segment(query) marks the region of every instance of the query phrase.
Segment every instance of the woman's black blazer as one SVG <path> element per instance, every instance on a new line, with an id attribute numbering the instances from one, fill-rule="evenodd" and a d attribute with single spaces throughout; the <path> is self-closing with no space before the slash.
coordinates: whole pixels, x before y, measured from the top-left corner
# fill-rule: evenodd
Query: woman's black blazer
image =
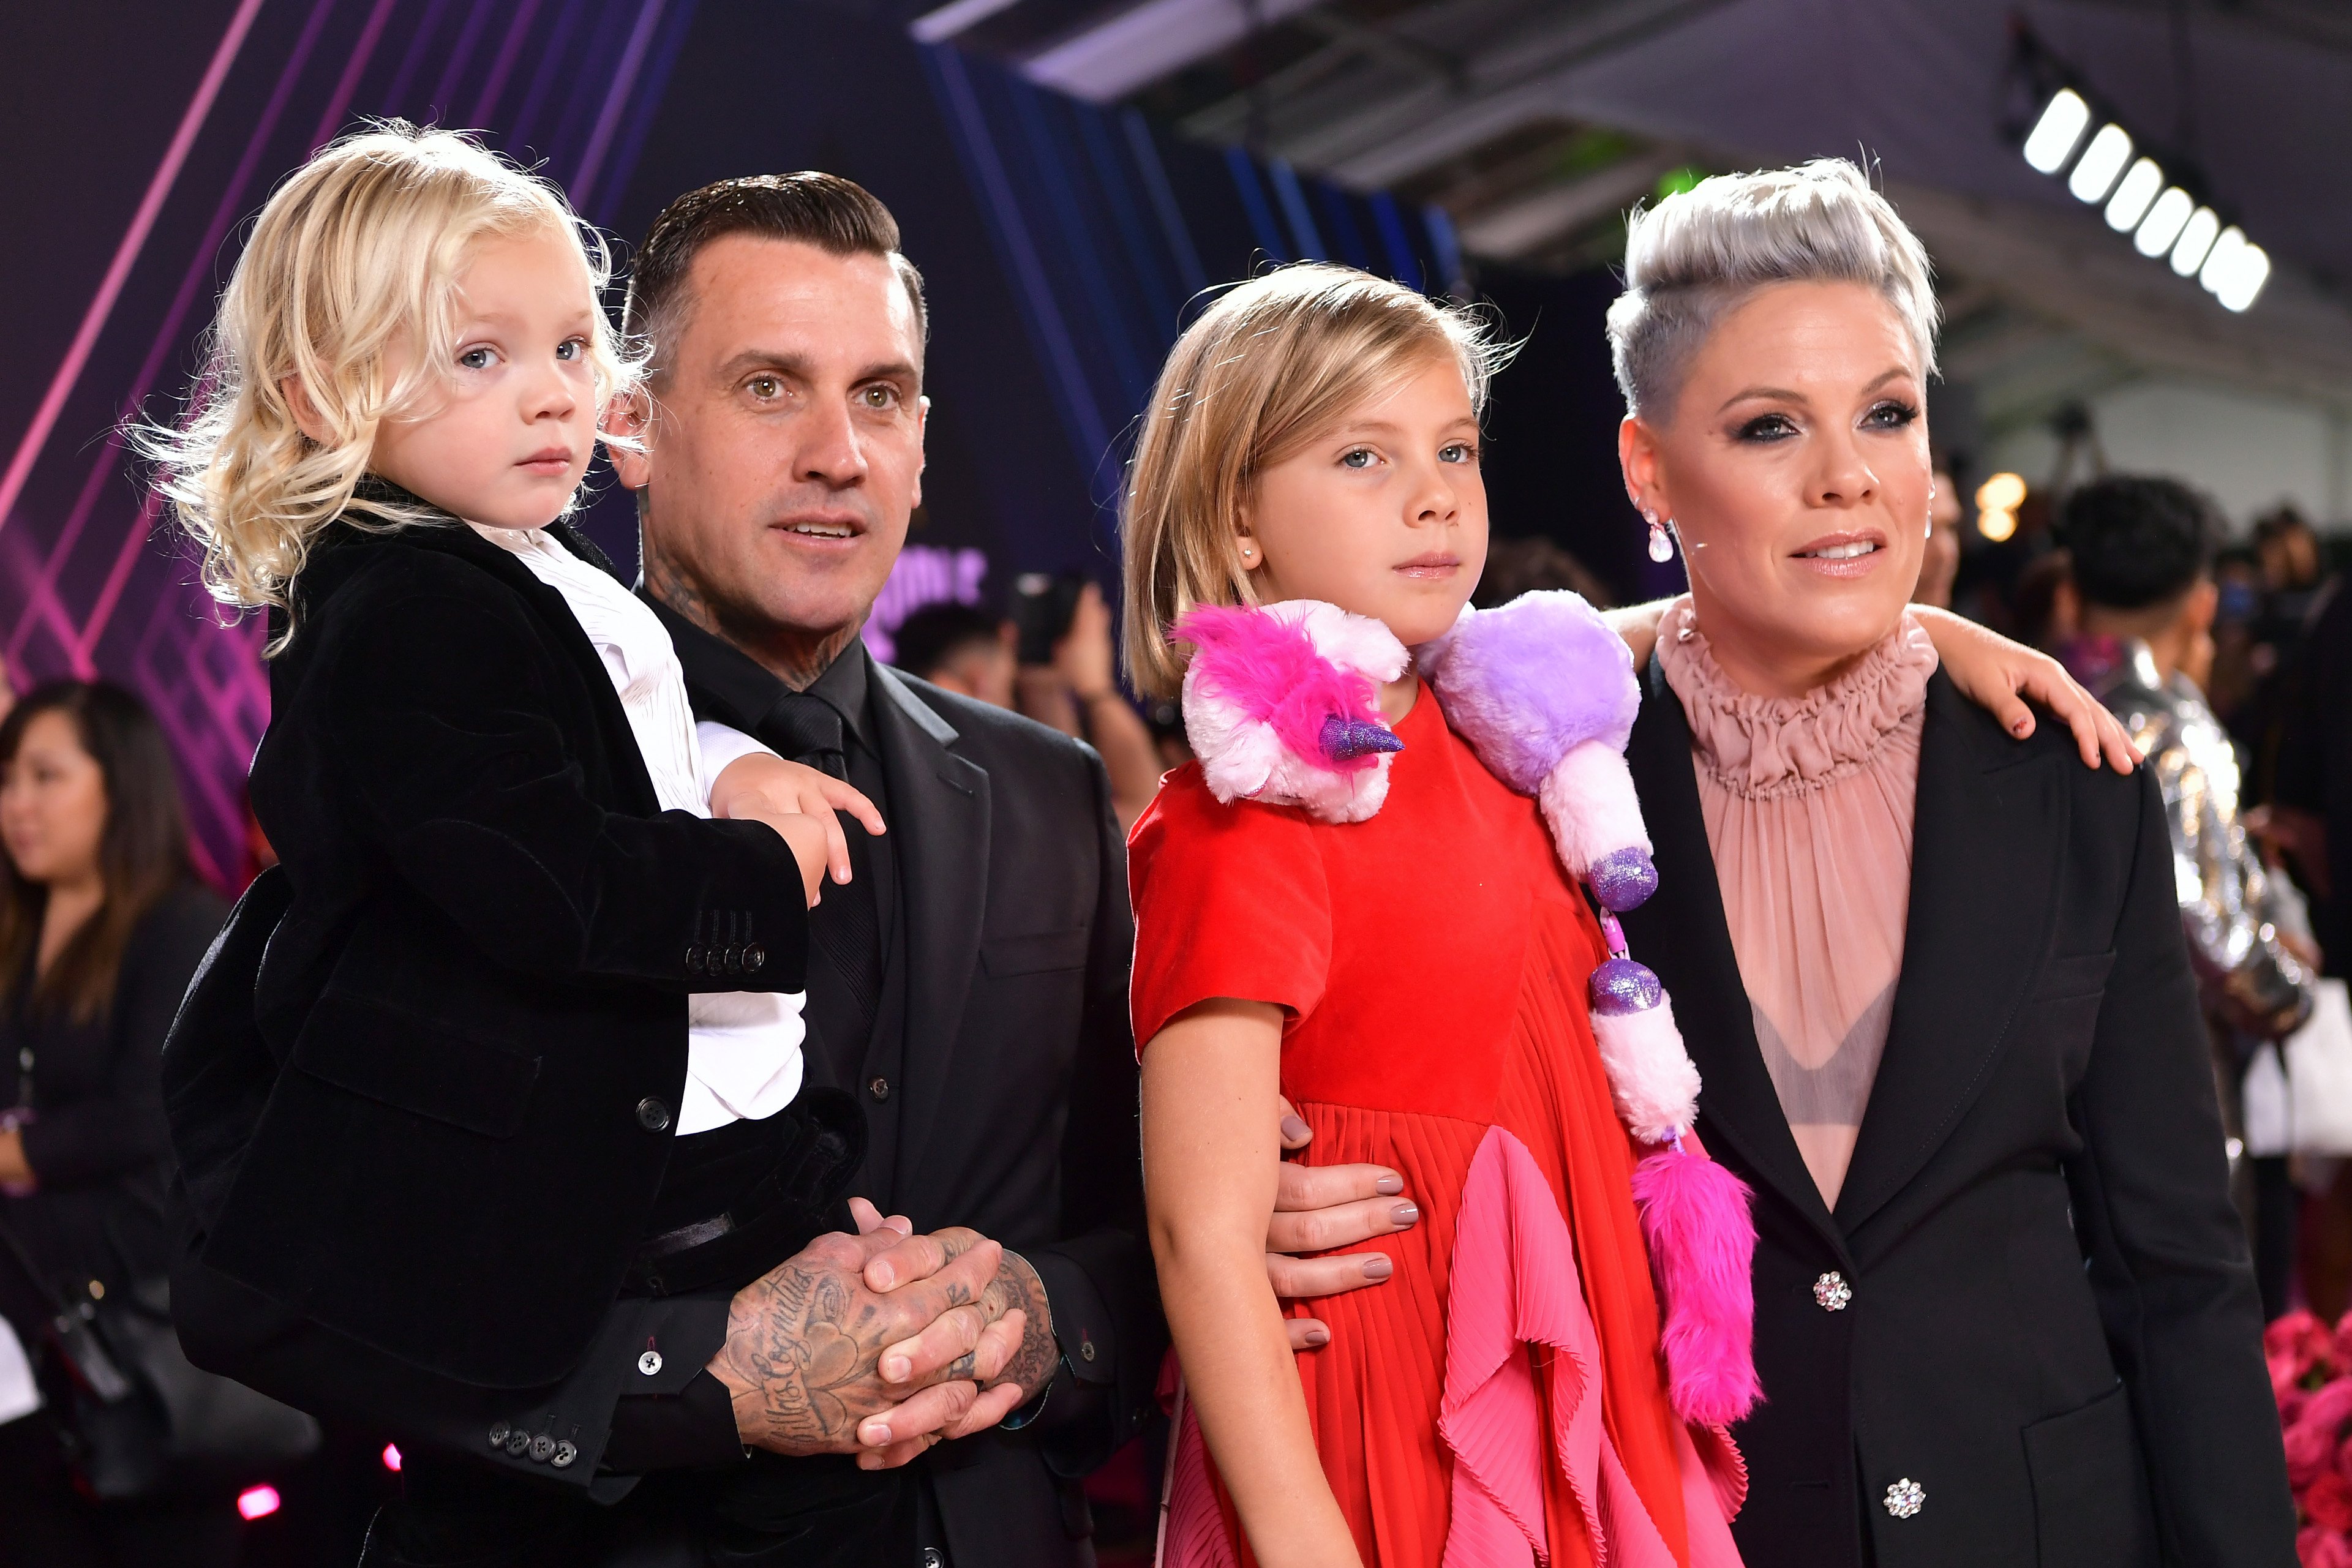
<path id="1" fill-rule="evenodd" d="M 1709 1149 L 1755 1190 L 1756 1354 L 1766 1401 L 1737 1431 L 1751 1489 L 1734 1531 L 1748 1563 L 1902 1568 L 2120 1564 L 2292 1566 L 2294 1529 L 2277 1421 L 2260 1351 L 2261 1317 L 2240 1222 L 2231 1204 L 2210 1059 L 2174 897 L 2173 859 L 2154 776 L 2086 769 L 2061 725 L 2015 742 L 1937 673 L 1927 689 L 1906 947 L 1884 1059 L 1834 1212 L 1825 1207 L 1794 1144 L 1756 1042 L 1701 820 L 1686 717 L 1654 662 L 1628 755 L 1657 852 L 1660 891 L 1624 922 L 1634 953 L 1664 978 L 1703 1082 L 1699 1130 Z"/>
<path id="2" fill-rule="evenodd" d="M 297 633 L 271 665 L 272 717 L 251 771 L 252 801 L 291 891 L 254 984 L 255 1019 L 270 1061 L 215 1046 L 184 1017 L 166 1061 L 166 1105 L 206 1265 L 317 1322 L 415 1365 L 481 1386 L 553 1385 L 579 1361 L 614 1300 L 667 1166 L 687 1064 L 686 997 L 696 990 L 802 989 L 807 921 L 793 854 L 769 827 L 662 811 L 608 674 L 558 593 L 463 525 L 445 524 L 370 535 L 339 524 L 299 578 Z"/>

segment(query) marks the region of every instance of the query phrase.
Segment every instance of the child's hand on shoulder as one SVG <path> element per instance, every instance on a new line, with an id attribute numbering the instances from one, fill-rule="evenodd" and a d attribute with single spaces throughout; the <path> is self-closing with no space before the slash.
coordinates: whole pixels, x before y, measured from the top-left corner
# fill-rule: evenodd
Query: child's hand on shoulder
<path id="1" fill-rule="evenodd" d="M 762 752 L 741 757 L 723 769 L 712 785 L 709 806 L 713 818 L 762 821 L 778 832 L 792 849 L 802 873 L 808 904 L 815 906 L 827 871 L 836 883 L 846 884 L 852 878 L 845 835 L 835 812 L 846 812 L 875 836 L 887 830 L 874 804 L 855 788 L 819 770 Z"/>

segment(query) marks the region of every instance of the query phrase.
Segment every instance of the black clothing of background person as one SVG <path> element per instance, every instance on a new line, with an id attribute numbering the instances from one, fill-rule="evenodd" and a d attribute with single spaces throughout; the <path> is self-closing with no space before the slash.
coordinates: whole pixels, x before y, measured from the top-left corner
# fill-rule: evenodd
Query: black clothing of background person
<path id="1" fill-rule="evenodd" d="M 0 1312 L 37 1363 L 58 1291 L 98 1286 L 110 1292 L 164 1273 L 171 1263 L 163 1206 L 170 1154 L 158 1078 L 164 1037 L 188 983 L 226 914 L 226 904 L 202 884 L 188 883 L 165 895 L 131 932 L 110 1008 L 100 1018 L 79 1021 L 66 1005 L 37 1005 L 30 969 L 17 977 L 0 1017 L 0 1108 L 29 1104 L 36 1119 L 23 1130 L 24 1152 L 39 1185 L 26 1197 L 0 1197 L 0 1218 L 45 1270 L 38 1287 L 24 1279 L 13 1257 L 0 1252 Z M 214 1543 L 194 1537 L 227 1533 L 226 1552 L 234 1555 L 236 1521 L 223 1496 L 191 1519 L 184 1510 L 116 1507 L 87 1517 L 68 1501 L 52 1409 L 43 1409 L 0 1428 L 0 1563 L 173 1563 L 209 1560 Z M 34 1066 L 28 1085 L 22 1063 L 28 1052 Z"/>
<path id="2" fill-rule="evenodd" d="M 2040 1563 L 2292 1565 L 2294 1528 L 2242 1229 L 2231 1205 L 2206 1040 L 2174 897 L 2171 849 L 2155 777 L 2084 768 L 2061 725 L 2017 743 L 1938 673 L 1930 680 L 1919 768 L 1908 926 L 1888 1040 L 1844 1184 L 1831 1213 L 1801 1157 L 1758 1047 L 1718 891 L 1683 709 L 1654 661 L 1627 756 L 1656 849 L 1660 891 L 1623 921 L 1633 948 L 1667 985 L 1702 1084 L 1698 1130 L 1712 1154 L 1754 1188 L 1756 1356 L 1765 1400 L 1736 1431 L 1751 1484 L 1733 1531 L 1748 1562 L 1910 1568 Z M 1911 1518 L 1889 1512 L 1887 1489 L 1908 1479 L 1925 1494 Z"/>
<path id="3" fill-rule="evenodd" d="M 601 1465 L 623 1395 L 679 1396 L 724 1339 L 727 1294 L 799 1247 L 804 1236 L 697 1295 L 666 1295 L 628 1273 L 683 1156 L 672 1125 L 687 1072 L 688 992 L 803 988 L 806 913 L 794 856 L 771 828 L 662 811 L 608 674 L 559 593 L 467 528 L 445 523 L 374 535 L 339 526 L 320 541 L 297 584 L 299 634 L 271 665 L 273 716 L 251 773 L 256 812 L 283 862 L 249 893 L 193 989 L 166 1051 L 164 1091 L 185 1199 L 174 1308 L 191 1359 L 316 1413 L 349 1416 L 399 1436 L 421 1482 L 451 1460 L 476 1473 L 455 1509 L 544 1543 L 551 1506 L 592 1540 L 612 1521 L 584 1502 L 628 1496 L 635 1480 Z M 863 1130 L 833 1128 L 807 1095 L 759 1127 L 833 1143 L 793 1197 L 812 1213 L 838 1207 Z M 609 566 L 561 524 L 551 531 L 577 554 Z M 638 1368 L 648 1343 L 665 1352 L 657 1375 Z M 499 1490 L 490 1466 L 536 1484 Z"/>
<path id="4" fill-rule="evenodd" d="M 856 642 L 802 695 L 746 655 L 649 599 L 673 635 L 698 717 L 727 723 L 789 752 L 814 700 L 844 720 L 846 777 L 881 810 L 889 832 L 877 841 L 847 824 L 859 881 L 870 876 L 877 917 L 847 920 L 832 887 L 812 916 L 808 1067 L 812 1082 L 854 1089 L 867 1116 L 868 1158 L 855 1190 L 924 1230 L 966 1225 L 1029 1260 L 1045 1283 L 1064 1363 L 1041 1408 L 1015 1415 L 1025 1425 L 941 1445 L 914 1465 L 929 1480 L 925 1521 L 956 1568 L 1032 1568 L 1091 1562 L 1078 1479 L 1137 1432 L 1150 1411 L 1165 1334 L 1142 1218 L 1137 1070 L 1126 1004 L 1133 931 L 1107 773 L 1090 748 L 1034 722 L 887 670 Z M 858 1017 L 831 920 L 870 933 L 882 985 L 864 1041 L 838 1038 Z"/>

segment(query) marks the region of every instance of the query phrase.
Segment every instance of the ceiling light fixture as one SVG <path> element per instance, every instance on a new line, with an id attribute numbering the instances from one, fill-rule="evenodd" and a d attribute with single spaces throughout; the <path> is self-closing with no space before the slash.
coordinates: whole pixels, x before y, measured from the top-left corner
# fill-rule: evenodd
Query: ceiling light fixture
<path id="1" fill-rule="evenodd" d="M 2071 89 L 2063 89 L 2053 97 L 2038 119 L 2024 145 L 2024 157 L 2040 172 L 2053 175 L 2064 166 L 2090 120 L 2090 110 L 2085 100 Z"/>
<path id="2" fill-rule="evenodd" d="M 2012 25 L 2017 56 L 2013 69 L 2022 89 L 2018 108 L 2042 103 L 2022 140 L 2024 160 L 2039 173 L 2065 179 L 2069 192 L 2084 204 L 2102 204 L 2108 227 L 2130 235 L 2136 250 L 2151 259 L 2165 258 L 2178 277 L 2193 277 L 2226 308 L 2242 313 L 2261 295 L 2273 269 L 2268 255 L 2198 193 L 2193 171 L 2168 179 L 2166 163 L 2137 144 L 2135 137 L 2075 82 L 2079 76 L 2020 23 Z M 2015 508 L 1981 504 L 1980 527 L 2001 528 L 2000 515 Z M 2009 122 L 2009 135 L 2017 135 L 2022 115 Z"/>
<path id="3" fill-rule="evenodd" d="M 2171 252 L 2170 265 L 2177 275 L 2186 277 L 2199 273 L 2222 226 L 2211 208 L 2200 206 L 2188 219 Z"/>
<path id="4" fill-rule="evenodd" d="M 2105 198 L 2129 160 L 2133 146 L 2132 139 L 2121 127 L 2111 122 L 2102 128 L 2092 139 L 2077 161 L 2069 181 L 2069 189 L 2080 201 L 2095 204 Z"/>
<path id="5" fill-rule="evenodd" d="M 2137 226 L 2163 187 L 2164 176 L 2161 168 L 2152 158 L 2141 157 L 2131 168 L 2117 185 L 2106 206 L 2105 216 L 2111 228 L 2127 233 Z"/>

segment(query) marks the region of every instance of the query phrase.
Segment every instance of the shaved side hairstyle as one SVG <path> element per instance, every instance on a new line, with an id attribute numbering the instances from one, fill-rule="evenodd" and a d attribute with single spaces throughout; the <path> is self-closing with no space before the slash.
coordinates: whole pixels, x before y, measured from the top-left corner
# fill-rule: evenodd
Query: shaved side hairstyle
<path id="1" fill-rule="evenodd" d="M 921 343 L 928 343 L 928 315 L 920 273 L 899 250 L 900 235 L 896 218 L 877 198 L 852 181 L 817 171 L 719 181 L 677 197 L 656 217 L 635 258 L 624 311 L 624 329 L 650 354 L 649 380 L 660 382 L 667 369 L 666 350 L 677 341 L 692 304 L 688 279 L 695 258 L 711 242 L 733 235 L 803 243 L 836 256 L 871 255 L 887 258 L 908 292 Z"/>

